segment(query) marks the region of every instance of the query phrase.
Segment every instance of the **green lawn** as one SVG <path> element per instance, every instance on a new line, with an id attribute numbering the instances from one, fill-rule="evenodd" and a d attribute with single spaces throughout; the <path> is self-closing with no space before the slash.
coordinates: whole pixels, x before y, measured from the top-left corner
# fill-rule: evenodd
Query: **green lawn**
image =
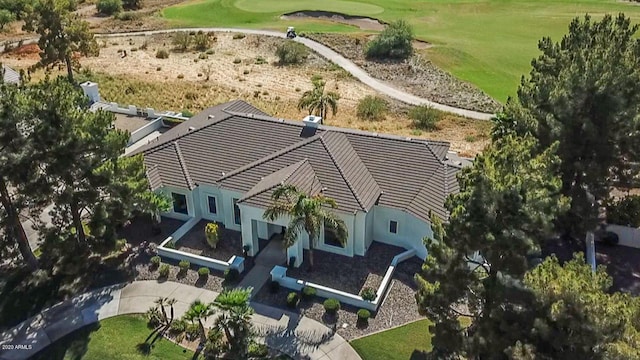
<path id="1" fill-rule="evenodd" d="M 387 21 L 403 18 L 413 23 L 417 37 L 435 44 L 428 52 L 432 61 L 460 78 L 472 82 L 500 101 L 515 93 L 521 75 L 528 73 L 531 59 L 537 55 L 537 41 L 545 35 L 557 40 L 566 32 L 571 18 L 589 13 L 598 17 L 605 13 L 624 12 L 636 21 L 640 18 L 640 6 L 617 0 L 457 0 L 435 0 L 425 1 L 403 0 L 324 0 L 320 2 L 312 0 L 196 0 L 164 9 L 163 15 L 177 26 L 203 26 L 269 28 L 284 30 L 288 26 L 296 26 L 299 32 L 351 32 L 360 30 L 349 26 L 320 21 L 285 21 L 279 19 L 280 14 L 297 10 L 321 10 L 371 16 Z"/>
<path id="2" fill-rule="evenodd" d="M 430 320 L 421 320 L 397 328 L 365 337 L 352 341 L 351 344 L 354 348 L 364 360 L 377 360 L 381 359 L 390 360 L 397 360 L 422 359 L 424 352 L 432 351 L 431 336 L 429 330 Z"/>
<path id="3" fill-rule="evenodd" d="M 193 353 L 160 337 L 154 344 L 148 356 L 138 350 L 138 345 L 144 343 L 146 338 L 151 334 L 151 330 L 147 328 L 145 319 L 139 315 L 124 315 L 103 320 L 98 324 L 78 330 L 68 335 L 40 353 L 34 358 L 38 360 L 125 360 L 186 360 L 192 358 Z"/>

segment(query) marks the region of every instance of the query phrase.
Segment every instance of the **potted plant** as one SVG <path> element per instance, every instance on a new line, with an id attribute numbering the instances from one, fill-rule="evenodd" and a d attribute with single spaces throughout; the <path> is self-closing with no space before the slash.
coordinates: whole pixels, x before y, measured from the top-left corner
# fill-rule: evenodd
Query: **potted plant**
<path id="1" fill-rule="evenodd" d="M 219 240 L 219 228 L 217 224 L 215 223 L 208 223 L 205 227 L 205 232 L 206 240 L 209 246 L 213 249 L 215 249 Z"/>
<path id="2" fill-rule="evenodd" d="M 244 245 L 243 248 L 243 255 L 246 259 L 249 255 L 248 254 L 251 249 L 251 246 L 249 245 Z"/>

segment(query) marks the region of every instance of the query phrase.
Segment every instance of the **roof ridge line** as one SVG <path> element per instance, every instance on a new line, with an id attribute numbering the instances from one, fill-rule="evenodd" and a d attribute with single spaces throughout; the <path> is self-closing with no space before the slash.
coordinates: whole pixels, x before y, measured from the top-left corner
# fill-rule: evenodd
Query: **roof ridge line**
<path id="1" fill-rule="evenodd" d="M 184 176 L 186 181 L 189 188 L 189 190 L 193 190 L 195 187 L 195 185 L 192 180 L 188 170 L 182 153 L 179 145 L 177 141 L 174 141 L 173 143 L 178 159 L 180 165 L 183 171 Z"/>
<path id="2" fill-rule="evenodd" d="M 431 177 L 428 178 L 422 185 L 404 208 L 404 210 L 411 212 L 410 208 L 418 197 L 427 186 L 432 179 L 433 177 L 440 167 L 436 167 L 436 169 L 432 172 Z M 446 183 L 446 173 L 444 173 L 444 179 Z M 441 166 L 445 164 L 441 162 Z"/>
<path id="3" fill-rule="evenodd" d="M 285 177 L 282 181 L 270 187 L 268 187 L 256 193 L 249 197 L 243 197 L 242 199 L 243 201 L 254 197 L 264 193 L 278 186 L 279 185 L 281 185 L 292 176 L 294 172 L 298 170 L 305 162 L 309 162 L 308 161 L 307 157 L 305 159 L 293 164 L 288 166 L 296 165 L 297 163 L 297 165 L 289 175 Z M 273 174 L 272 172 L 270 175 Z"/>
<path id="4" fill-rule="evenodd" d="M 250 163 L 235 169 L 219 178 L 215 181 L 222 181 L 241 173 L 251 169 L 259 165 L 291 151 L 301 147 L 319 139 L 320 133 L 311 137 L 298 142 L 288 146 L 280 150 L 274 152 L 266 156 L 256 160 Z"/>
<path id="5" fill-rule="evenodd" d="M 350 182 L 346 177 L 342 168 L 338 164 L 335 157 L 329 149 L 323 137 L 321 136 L 321 142 L 327 151 L 328 154 L 343 179 L 349 188 L 354 197 L 359 205 L 361 209 L 366 210 L 362 201 L 359 196 L 354 189 L 353 185 Z M 351 145 L 347 137 L 347 141 L 351 147 Z M 326 132 L 330 134 L 330 131 Z M 344 134 L 340 134 L 344 136 Z M 355 148 L 354 151 L 355 153 Z M 357 151 L 356 154 L 357 156 Z M 366 164 L 365 167 L 366 169 Z"/>

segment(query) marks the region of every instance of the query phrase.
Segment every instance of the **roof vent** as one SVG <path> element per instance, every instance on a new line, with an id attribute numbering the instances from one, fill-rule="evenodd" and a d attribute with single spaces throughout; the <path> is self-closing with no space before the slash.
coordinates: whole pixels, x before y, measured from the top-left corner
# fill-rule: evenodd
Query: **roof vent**
<path id="1" fill-rule="evenodd" d="M 187 129 L 190 131 L 196 130 L 195 129 L 195 127 L 191 126 Z"/>
<path id="2" fill-rule="evenodd" d="M 214 119 L 215 117 L 215 115 L 210 114 L 209 116 L 208 114 L 208 119 Z"/>
<path id="3" fill-rule="evenodd" d="M 319 124 L 322 124 L 322 117 L 311 115 L 309 115 L 304 118 L 303 117 L 303 122 L 305 125 L 306 126 L 314 128 L 317 128 Z"/>

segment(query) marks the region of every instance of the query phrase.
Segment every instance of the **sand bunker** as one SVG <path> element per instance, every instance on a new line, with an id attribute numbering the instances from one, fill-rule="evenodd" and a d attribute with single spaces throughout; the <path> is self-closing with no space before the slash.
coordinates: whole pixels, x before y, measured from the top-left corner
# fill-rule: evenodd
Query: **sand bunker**
<path id="1" fill-rule="evenodd" d="M 306 18 L 313 19 L 321 19 L 358 27 L 363 30 L 382 31 L 385 27 L 386 23 L 374 18 L 359 16 L 353 16 L 334 12 L 322 11 L 316 11 L 304 10 L 285 14 L 281 16 L 281 19 L 288 20 L 286 19 L 297 20 Z"/>

